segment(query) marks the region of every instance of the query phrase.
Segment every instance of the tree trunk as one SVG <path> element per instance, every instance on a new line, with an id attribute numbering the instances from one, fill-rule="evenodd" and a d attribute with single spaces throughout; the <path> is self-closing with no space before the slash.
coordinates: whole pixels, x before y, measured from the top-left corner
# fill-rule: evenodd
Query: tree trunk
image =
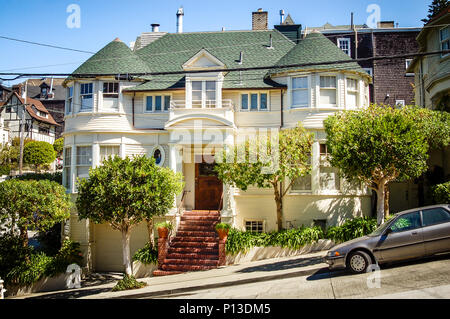
<path id="1" fill-rule="evenodd" d="M 282 208 L 282 197 L 278 188 L 278 183 L 276 183 L 274 184 L 273 185 L 277 211 L 277 225 L 278 231 L 281 231 L 282 229 L 282 213 L 283 215 Z"/>
<path id="2" fill-rule="evenodd" d="M 377 192 L 377 224 L 378 226 L 382 224 L 384 221 L 384 214 L 385 194 L 385 186 L 386 182 L 378 184 Z"/>
<path id="3" fill-rule="evenodd" d="M 131 234 L 129 230 L 129 227 L 124 227 L 121 232 L 122 234 L 122 238 L 123 258 L 123 263 L 125 267 L 125 273 L 128 275 L 132 275 L 132 268 L 130 252 L 130 236 Z"/>
<path id="4" fill-rule="evenodd" d="M 155 247 L 154 236 L 153 219 L 147 219 L 146 221 L 147 225 L 148 235 L 148 242 L 151 243 L 152 247 Z"/>
<path id="5" fill-rule="evenodd" d="M 20 227 L 20 236 L 22 243 L 23 248 L 26 248 L 28 245 L 28 235 L 27 228 L 25 227 Z M 30 262 L 30 255 L 29 257 L 27 253 L 25 256 L 25 262 L 28 263 Z M 14 229 L 14 224 L 13 227 Z"/>
<path id="6" fill-rule="evenodd" d="M 388 184 L 386 184 L 384 189 L 385 191 L 384 208 L 384 217 L 386 220 L 389 216 L 390 215 L 389 204 L 390 193 Z"/>

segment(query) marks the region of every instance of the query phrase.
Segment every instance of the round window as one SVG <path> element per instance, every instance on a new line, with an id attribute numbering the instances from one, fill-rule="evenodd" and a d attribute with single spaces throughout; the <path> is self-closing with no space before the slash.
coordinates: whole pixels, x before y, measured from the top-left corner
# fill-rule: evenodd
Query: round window
<path id="1" fill-rule="evenodd" d="M 162 161 L 162 154 L 160 150 L 161 149 L 156 149 L 153 154 L 153 156 L 157 165 L 160 165 Z"/>

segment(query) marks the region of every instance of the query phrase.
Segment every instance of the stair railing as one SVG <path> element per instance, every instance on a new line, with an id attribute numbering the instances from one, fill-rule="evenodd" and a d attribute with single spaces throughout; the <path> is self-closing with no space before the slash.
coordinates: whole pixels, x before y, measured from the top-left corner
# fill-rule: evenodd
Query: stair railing
<path id="1" fill-rule="evenodd" d="M 171 237 L 174 237 L 176 234 L 178 230 L 179 224 L 181 220 L 181 217 L 184 212 L 184 202 L 186 194 L 190 192 L 191 191 L 185 190 L 183 190 L 182 196 L 179 204 L 177 208 L 177 215 L 176 219 L 174 232 L 171 235 Z"/>

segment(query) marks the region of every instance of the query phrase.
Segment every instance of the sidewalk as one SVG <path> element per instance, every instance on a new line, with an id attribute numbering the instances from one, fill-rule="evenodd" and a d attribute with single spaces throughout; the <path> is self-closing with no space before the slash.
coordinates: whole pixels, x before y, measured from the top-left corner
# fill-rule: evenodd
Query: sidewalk
<path id="1" fill-rule="evenodd" d="M 77 289 L 34 294 L 15 298 L 16 299 L 84 299 L 136 298 L 149 298 L 199 290 L 231 286 L 259 282 L 292 277 L 305 276 L 313 274 L 327 267 L 322 261 L 325 251 L 313 253 L 291 257 L 269 259 L 228 266 L 206 271 L 196 272 L 191 272 L 182 274 L 159 277 L 142 278 L 137 280 L 148 283 L 146 287 L 140 289 L 117 292 L 112 292 L 111 289 L 121 277 L 119 274 L 111 274 L 105 277 L 106 283 L 90 284 L 86 287 L 83 280 L 81 289 Z"/>

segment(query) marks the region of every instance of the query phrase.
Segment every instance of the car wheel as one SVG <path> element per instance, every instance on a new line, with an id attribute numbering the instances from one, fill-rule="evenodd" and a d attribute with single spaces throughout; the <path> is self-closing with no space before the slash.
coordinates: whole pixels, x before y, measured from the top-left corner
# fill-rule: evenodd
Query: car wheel
<path id="1" fill-rule="evenodd" d="M 359 274 L 365 272 L 370 264 L 371 264 L 371 260 L 370 256 L 366 253 L 362 251 L 357 251 L 355 252 L 354 252 L 349 256 L 347 265 L 351 272 Z"/>

